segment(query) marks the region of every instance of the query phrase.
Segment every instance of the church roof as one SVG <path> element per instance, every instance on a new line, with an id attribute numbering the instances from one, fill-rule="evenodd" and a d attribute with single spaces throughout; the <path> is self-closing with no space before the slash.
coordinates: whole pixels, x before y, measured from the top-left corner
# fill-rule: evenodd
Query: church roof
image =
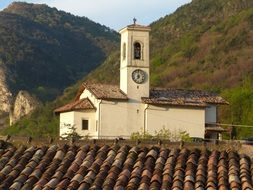
<path id="1" fill-rule="evenodd" d="M 80 99 L 79 98 L 84 89 L 86 89 L 90 91 L 97 99 L 108 100 L 128 100 L 128 98 L 126 94 L 118 87 L 120 86 L 115 85 L 103 84 L 87 83 L 83 83 L 76 98 L 76 99 Z"/>
<path id="2" fill-rule="evenodd" d="M 229 103 L 221 97 L 214 93 L 198 90 L 174 89 L 164 89 L 158 88 L 150 90 L 150 97 L 142 97 L 142 102 L 148 104 L 160 105 L 189 106 L 205 107 L 209 104 L 222 104 L 224 105 Z M 124 101 L 128 100 L 127 95 L 116 85 L 103 84 L 89 83 L 83 83 L 80 88 L 74 102 L 72 102 L 55 110 L 55 113 L 65 112 L 70 111 L 86 109 L 95 109 L 94 105 L 90 101 L 88 98 L 80 99 L 80 97 L 84 90 L 87 89 L 91 93 L 98 99 L 107 100 L 113 100 Z"/>
<path id="3" fill-rule="evenodd" d="M 175 89 L 154 89 L 150 91 L 150 97 L 143 97 L 142 100 L 144 103 L 151 104 L 171 105 L 194 106 L 204 107 L 208 104 L 228 104 L 228 102 L 221 97 L 214 93 L 199 90 L 195 90 Z"/>
<path id="4" fill-rule="evenodd" d="M 58 113 L 71 111 L 84 110 L 91 109 L 95 109 L 94 105 L 91 102 L 88 98 L 82 98 L 84 99 L 77 100 L 73 102 L 67 104 L 61 107 L 54 110 L 55 113 Z"/>

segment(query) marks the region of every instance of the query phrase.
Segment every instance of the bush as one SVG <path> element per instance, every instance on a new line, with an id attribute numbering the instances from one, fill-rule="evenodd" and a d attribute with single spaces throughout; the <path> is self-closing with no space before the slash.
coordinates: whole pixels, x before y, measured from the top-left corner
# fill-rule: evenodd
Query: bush
<path id="1" fill-rule="evenodd" d="M 72 140 L 77 141 L 75 140 L 80 140 L 84 137 L 80 135 L 76 132 L 76 127 L 73 125 L 74 126 L 70 126 L 69 129 L 71 132 L 69 133 L 64 133 L 63 135 L 63 139 L 66 140 Z"/>
<path id="2" fill-rule="evenodd" d="M 142 132 L 144 131 L 136 132 L 132 133 L 130 138 L 133 140 L 138 140 L 136 139 L 144 140 L 142 139 L 146 140 L 161 139 L 173 141 L 187 141 L 187 142 L 191 141 L 191 139 L 189 135 L 186 131 L 179 130 L 171 132 L 171 130 L 164 127 L 161 130 L 157 131 L 156 130 L 154 135 L 153 135 L 148 132 Z"/>
<path id="3" fill-rule="evenodd" d="M 141 139 L 145 139 L 150 140 L 154 138 L 152 135 L 147 132 L 141 132 L 143 131 L 139 132 L 135 132 L 131 134 L 130 139 L 135 140 Z"/>

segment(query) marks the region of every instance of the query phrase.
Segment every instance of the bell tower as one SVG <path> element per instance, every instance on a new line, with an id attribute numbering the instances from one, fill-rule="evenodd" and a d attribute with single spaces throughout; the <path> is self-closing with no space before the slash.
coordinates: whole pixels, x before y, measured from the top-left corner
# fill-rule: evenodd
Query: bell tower
<path id="1" fill-rule="evenodd" d="M 121 46 L 120 69 L 120 88 L 123 92 L 127 94 L 128 98 L 136 101 L 140 101 L 142 97 L 149 97 L 149 82 L 150 78 L 149 67 L 150 63 L 149 62 L 149 37 L 150 27 L 140 25 L 136 24 L 136 19 L 134 19 L 134 24 L 128 26 L 124 28 L 119 31 L 121 35 Z"/>

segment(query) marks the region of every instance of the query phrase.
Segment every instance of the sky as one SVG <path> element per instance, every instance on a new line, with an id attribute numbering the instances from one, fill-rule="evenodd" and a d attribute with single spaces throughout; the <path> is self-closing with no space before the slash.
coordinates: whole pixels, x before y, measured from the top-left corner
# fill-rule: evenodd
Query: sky
<path id="1" fill-rule="evenodd" d="M 20 1 L 31 3 L 41 3 L 49 5 L 51 7 L 55 7 L 60 10 L 61 10 L 80 16 L 85 16 L 94 21 L 107 26 L 113 29 L 118 30 L 133 22 L 133 18 L 136 18 L 138 24 L 147 25 L 151 23 L 168 14 L 172 13 L 179 7 L 187 3 L 191 2 L 191 0 L 22 0 Z M 14 0 L 0 0 L 0 10 L 5 8 Z"/>

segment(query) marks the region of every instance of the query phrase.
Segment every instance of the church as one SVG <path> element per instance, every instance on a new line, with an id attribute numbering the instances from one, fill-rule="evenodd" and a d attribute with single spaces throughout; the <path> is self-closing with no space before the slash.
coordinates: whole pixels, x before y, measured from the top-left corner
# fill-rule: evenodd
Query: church
<path id="1" fill-rule="evenodd" d="M 118 137 L 125 138 L 130 138 L 131 134 L 135 132 L 140 132 L 152 134 L 164 128 L 168 129 L 172 132 L 181 131 L 186 131 L 191 137 L 204 138 L 208 136 L 210 138 L 217 138 L 222 129 L 214 125 L 209 125 L 217 123 L 217 109 L 219 105 L 229 104 L 228 102 L 216 94 L 198 90 L 170 89 L 161 89 L 163 88 L 150 89 L 150 70 L 149 47 L 149 37 L 150 27 L 140 25 L 135 23 L 120 30 L 121 38 L 120 77 L 120 85 L 97 84 L 86 82 L 82 84 L 74 101 L 55 110 L 55 113 L 60 114 L 60 137 L 70 133 L 72 125 L 76 128 L 76 132 L 83 136 L 88 136 L 91 138 L 114 138 Z"/>

